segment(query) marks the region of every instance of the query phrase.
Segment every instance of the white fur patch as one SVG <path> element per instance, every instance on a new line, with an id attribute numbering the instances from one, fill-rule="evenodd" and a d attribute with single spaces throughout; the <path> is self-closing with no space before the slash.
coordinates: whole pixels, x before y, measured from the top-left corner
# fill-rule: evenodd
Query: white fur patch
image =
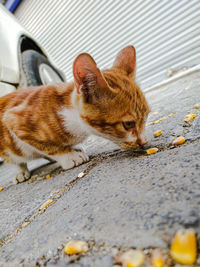
<path id="1" fill-rule="evenodd" d="M 146 129 L 144 128 L 140 136 L 140 138 L 143 144 L 144 142 L 144 144 L 147 143 L 148 140 L 146 134 Z"/>
<path id="2" fill-rule="evenodd" d="M 83 163 L 88 161 L 89 159 L 89 157 L 85 154 L 86 153 L 82 150 L 78 151 L 73 151 L 69 153 L 62 155 L 51 156 L 51 158 L 57 161 L 61 166 L 64 170 L 70 169 L 76 166 L 78 166 Z"/>
<path id="3" fill-rule="evenodd" d="M 75 109 L 64 108 L 59 112 L 59 116 L 60 114 L 64 120 L 64 126 L 67 132 L 74 136 L 74 144 L 77 144 L 82 142 L 92 133 L 90 128 L 92 128 L 86 124 L 81 118 L 78 111 Z"/>
<path id="4" fill-rule="evenodd" d="M 18 165 L 19 169 L 19 172 L 16 177 L 16 182 L 20 183 L 25 181 L 29 179 L 31 175 L 27 167 L 27 164 L 26 163 L 22 163 Z"/>
<path id="5" fill-rule="evenodd" d="M 125 141 L 128 142 L 134 142 L 138 139 L 134 136 L 133 136 L 132 132 L 130 132 Z"/>

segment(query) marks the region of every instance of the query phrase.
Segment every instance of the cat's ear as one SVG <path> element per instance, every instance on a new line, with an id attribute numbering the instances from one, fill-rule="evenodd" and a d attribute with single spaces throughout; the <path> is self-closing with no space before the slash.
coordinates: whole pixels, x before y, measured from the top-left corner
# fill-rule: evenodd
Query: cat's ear
<path id="1" fill-rule="evenodd" d="M 127 46 L 118 53 L 113 65 L 114 67 L 118 67 L 126 71 L 128 75 L 133 76 L 134 76 L 136 63 L 136 52 L 134 47 L 132 46 Z"/>
<path id="2" fill-rule="evenodd" d="M 78 56 L 75 60 L 73 66 L 73 73 L 75 80 L 75 85 L 77 89 L 77 93 L 81 95 L 81 91 L 83 91 L 83 93 L 88 94 L 96 88 L 102 88 L 102 89 L 107 87 L 107 84 L 101 72 L 97 67 L 96 63 L 92 57 L 88 54 L 87 53 L 83 53 Z"/>

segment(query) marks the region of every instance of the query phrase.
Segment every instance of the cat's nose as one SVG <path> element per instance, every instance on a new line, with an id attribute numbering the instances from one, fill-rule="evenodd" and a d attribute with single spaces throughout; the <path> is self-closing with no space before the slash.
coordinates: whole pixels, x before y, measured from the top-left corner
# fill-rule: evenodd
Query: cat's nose
<path id="1" fill-rule="evenodd" d="M 148 140 L 144 129 L 141 134 L 137 137 L 137 143 L 141 146 L 143 146 L 148 143 Z"/>
<path id="2" fill-rule="evenodd" d="M 143 146 L 148 143 L 147 137 L 146 136 L 144 137 L 141 138 L 141 137 L 137 139 L 137 143 L 141 146 Z"/>
<path id="3" fill-rule="evenodd" d="M 143 146 L 148 143 L 148 142 L 149 141 L 145 140 L 138 139 L 137 142 L 140 146 Z"/>

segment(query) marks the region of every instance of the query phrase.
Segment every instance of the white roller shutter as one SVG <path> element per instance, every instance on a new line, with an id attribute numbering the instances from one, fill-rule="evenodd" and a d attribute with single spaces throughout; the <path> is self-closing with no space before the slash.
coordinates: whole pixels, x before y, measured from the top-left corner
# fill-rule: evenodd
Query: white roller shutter
<path id="1" fill-rule="evenodd" d="M 15 13 L 20 22 L 32 33 L 51 56 L 56 65 L 64 71 L 68 80 L 72 79 L 72 67 L 73 61 L 78 53 L 87 52 L 93 56 L 100 68 L 106 68 L 111 66 L 115 56 L 120 49 L 127 45 L 132 44 L 136 47 L 137 55 L 137 79 L 143 89 L 166 78 L 168 69 L 177 70 L 184 67 L 190 67 L 200 63 L 200 0 L 90 0 L 23 0 Z"/>

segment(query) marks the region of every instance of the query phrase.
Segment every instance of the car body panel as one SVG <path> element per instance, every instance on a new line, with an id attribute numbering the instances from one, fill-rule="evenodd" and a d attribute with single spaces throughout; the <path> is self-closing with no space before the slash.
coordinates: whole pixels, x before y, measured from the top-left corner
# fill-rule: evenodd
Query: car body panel
<path id="1" fill-rule="evenodd" d="M 4 8 L 2 4 L 0 4 L 0 52 L 1 50 L 0 57 L 0 81 L 1 81 L 13 84 L 20 84 L 20 68 L 19 47 L 20 39 L 24 36 L 30 38 L 43 52 L 43 49 L 35 42 L 30 34 L 22 27 L 11 13 Z M 46 55 L 45 51 L 43 55 Z"/>
<path id="2" fill-rule="evenodd" d="M 0 83 L 0 97 L 4 96 L 5 95 L 13 92 L 16 91 L 16 87 L 13 85 L 7 83 L 1 82 Z"/>

